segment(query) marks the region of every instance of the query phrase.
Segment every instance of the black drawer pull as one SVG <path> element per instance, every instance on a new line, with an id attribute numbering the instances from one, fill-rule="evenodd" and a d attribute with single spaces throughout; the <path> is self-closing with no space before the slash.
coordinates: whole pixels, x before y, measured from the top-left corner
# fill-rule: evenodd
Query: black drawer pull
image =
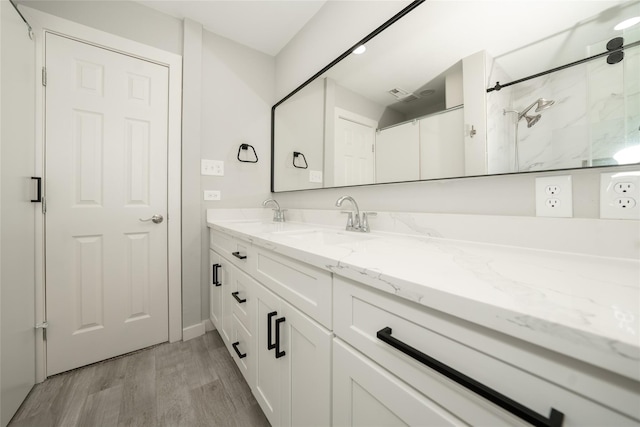
<path id="1" fill-rule="evenodd" d="M 239 259 L 245 259 L 248 257 L 245 255 L 241 255 L 240 252 L 232 252 L 232 255 Z"/>
<path id="2" fill-rule="evenodd" d="M 237 290 L 236 292 L 232 292 L 232 295 L 238 303 L 244 303 L 248 300 L 245 299 L 242 299 L 238 297 L 239 292 Z"/>
<path id="3" fill-rule="evenodd" d="M 280 324 L 286 321 L 285 317 L 280 317 L 282 318 L 276 319 L 275 324 L 276 331 L 275 332 L 275 359 L 285 356 L 286 352 L 284 350 L 280 350 Z"/>
<path id="4" fill-rule="evenodd" d="M 277 315 L 277 311 L 274 311 L 267 314 L 268 323 L 267 326 L 267 349 L 270 350 L 274 349 L 276 347 L 276 343 L 272 343 L 272 318 Z"/>
<path id="5" fill-rule="evenodd" d="M 218 287 L 222 285 L 223 284 L 218 281 L 218 268 L 222 267 L 221 266 L 220 264 L 213 264 L 212 267 L 212 284 Z"/>
<path id="6" fill-rule="evenodd" d="M 247 356 L 247 354 L 245 353 L 241 353 L 238 348 L 239 342 L 234 342 L 236 343 L 232 343 L 232 347 L 233 347 L 235 351 L 238 356 L 239 359 L 241 359 Z"/>
<path id="7" fill-rule="evenodd" d="M 377 332 L 377 338 L 390 345 L 403 353 L 454 381 L 473 392 L 481 396 L 506 410 L 527 422 L 535 426 L 542 427 L 560 427 L 563 423 L 564 414 L 556 409 L 552 408 L 548 419 L 504 395 L 473 379 L 412 347 L 401 341 L 391 336 L 393 330 L 389 327 L 385 327 Z"/>

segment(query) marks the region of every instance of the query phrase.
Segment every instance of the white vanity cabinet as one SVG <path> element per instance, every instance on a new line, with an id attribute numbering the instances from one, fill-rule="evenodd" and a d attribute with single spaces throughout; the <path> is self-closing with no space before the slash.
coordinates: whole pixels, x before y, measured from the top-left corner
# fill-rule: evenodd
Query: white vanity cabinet
<path id="1" fill-rule="evenodd" d="M 331 324 L 331 274 L 291 259 L 251 245 L 212 229 L 210 234 L 211 288 L 211 313 L 210 317 L 272 426 L 290 426 L 311 425 L 326 426 L 331 424 L 331 350 L 333 333 L 319 322 Z M 248 258 L 239 258 L 232 253 L 239 251 Z"/>
<path id="2" fill-rule="evenodd" d="M 533 425 L 583 426 L 587 425 L 610 426 L 638 425 L 638 400 L 637 383 L 557 355 L 464 321 L 339 277 L 334 277 L 334 330 L 337 337 L 334 346 L 334 382 L 333 399 L 334 425 L 346 425 L 361 419 L 367 425 L 368 416 L 379 411 L 381 419 L 397 419 L 411 425 L 416 410 L 436 425 Z M 508 411 L 495 400 L 471 391 L 430 365 L 434 362 L 453 369 L 475 384 L 476 388 L 488 388 L 510 400 L 515 410 L 523 411 L 530 418 L 528 423 Z M 550 423 L 552 409 L 565 414 L 562 424 Z M 407 397 L 398 400 L 399 394 Z"/>

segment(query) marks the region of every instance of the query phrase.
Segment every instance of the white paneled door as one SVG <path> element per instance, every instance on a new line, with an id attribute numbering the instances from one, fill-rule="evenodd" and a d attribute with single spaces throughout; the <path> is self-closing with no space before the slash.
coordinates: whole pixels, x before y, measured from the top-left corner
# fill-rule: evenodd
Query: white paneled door
<path id="1" fill-rule="evenodd" d="M 374 151 L 375 133 L 377 122 L 348 111 L 335 108 L 335 147 L 334 186 L 370 184 L 374 183 L 374 173 L 375 155 Z"/>
<path id="2" fill-rule="evenodd" d="M 46 128 L 45 132 L 46 160 L 46 307 L 49 326 L 47 333 L 47 376 L 166 341 L 168 337 L 167 213 L 167 151 L 168 69 L 163 66 L 53 34 L 46 34 Z"/>

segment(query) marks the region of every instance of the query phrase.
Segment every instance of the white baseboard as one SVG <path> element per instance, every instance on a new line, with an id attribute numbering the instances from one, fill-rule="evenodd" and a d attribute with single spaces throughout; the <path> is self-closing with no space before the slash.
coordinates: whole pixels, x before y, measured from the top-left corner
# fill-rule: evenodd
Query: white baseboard
<path id="1" fill-rule="evenodd" d="M 185 328 L 183 328 L 183 341 L 187 341 L 191 339 L 196 338 L 204 334 L 205 332 L 205 324 L 206 323 L 202 322 Z"/>
<path id="2" fill-rule="evenodd" d="M 183 341 L 187 341 L 191 339 L 196 338 L 210 331 L 215 330 L 214 326 L 210 319 L 206 319 L 200 323 L 187 327 L 183 329 Z"/>

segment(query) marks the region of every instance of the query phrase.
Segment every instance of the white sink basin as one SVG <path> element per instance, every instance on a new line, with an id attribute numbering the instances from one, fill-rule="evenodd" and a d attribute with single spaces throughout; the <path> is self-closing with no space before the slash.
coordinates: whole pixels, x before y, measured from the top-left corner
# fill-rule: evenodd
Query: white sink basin
<path id="1" fill-rule="evenodd" d="M 354 243 L 370 240 L 376 238 L 376 236 L 364 233 L 341 231 L 325 230 L 309 229 L 307 230 L 295 230 L 276 232 L 274 234 L 307 242 L 311 244 L 334 245 L 338 245 Z"/>

